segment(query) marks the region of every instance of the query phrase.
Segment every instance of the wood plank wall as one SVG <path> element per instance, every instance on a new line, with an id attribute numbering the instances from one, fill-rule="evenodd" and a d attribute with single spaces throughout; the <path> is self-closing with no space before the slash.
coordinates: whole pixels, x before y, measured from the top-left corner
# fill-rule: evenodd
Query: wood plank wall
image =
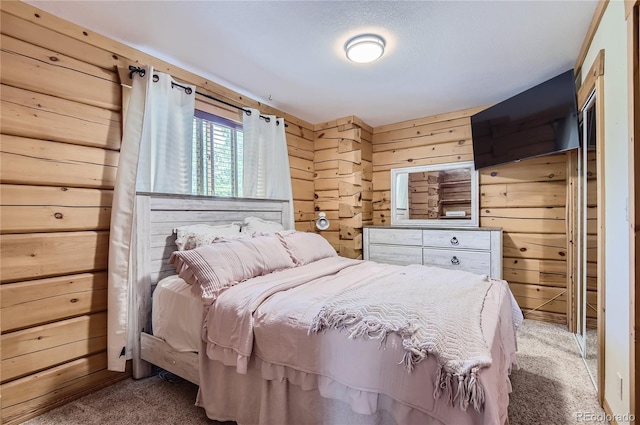
<path id="1" fill-rule="evenodd" d="M 314 157 L 315 177 L 315 212 L 325 212 L 330 222 L 329 230 L 320 232 L 342 256 L 350 258 L 362 258 L 362 226 L 372 224 L 372 202 L 373 194 L 372 173 L 372 128 L 356 117 L 351 116 L 315 125 Z"/>
<path id="2" fill-rule="evenodd" d="M 264 112 L 284 117 L 288 124 L 287 135 L 297 227 L 304 227 L 314 215 L 314 129 L 311 124 L 247 98 L 181 69 L 60 19 L 21 2 L 2 2 L 1 19 L 0 98 L 1 102 L 0 211 L 0 323 L 2 349 L 0 366 L 2 407 L 0 423 L 18 423 L 130 375 L 106 371 L 106 295 L 108 244 L 111 203 L 120 147 L 122 94 L 117 69 L 137 62 L 151 65 L 216 96 L 243 106 L 255 107 Z"/>
<path id="3" fill-rule="evenodd" d="M 128 375 L 106 371 L 106 275 L 111 202 L 121 136 L 121 100 L 119 80 L 111 64 L 103 63 L 100 51 L 86 48 L 83 53 L 97 59 L 92 61 L 70 56 L 52 48 L 52 42 L 68 44 L 59 34 L 47 33 L 43 43 L 34 43 L 30 33 L 35 26 L 3 12 L 1 20 L 0 127 L 2 132 L 0 230 L 0 255 L 1 267 L 0 304 L 2 353 L 0 367 L 3 423 L 17 423 L 42 411 L 62 403 L 70 396 L 82 395 Z"/>
<path id="4" fill-rule="evenodd" d="M 566 212 L 567 186 L 566 182 L 567 154 L 563 153 L 480 170 L 480 226 L 503 227 L 503 278 L 508 281 L 511 289 L 526 317 L 567 324 L 567 251 Z"/>
<path id="5" fill-rule="evenodd" d="M 438 164 L 473 160 L 473 153 L 471 141 L 470 116 L 483 108 L 474 108 L 468 110 L 422 118 L 374 128 L 373 133 L 373 220 L 375 225 L 390 225 L 391 186 L 390 171 L 393 168 Z"/>
<path id="6" fill-rule="evenodd" d="M 510 286 L 520 305 L 530 318 L 566 323 L 567 277 L 567 242 L 565 218 L 566 191 L 566 154 L 556 155 L 485 169 L 480 172 L 480 226 L 503 227 L 503 277 L 510 282 Z M 393 168 L 473 160 L 472 138 L 469 117 L 483 108 L 465 110 L 373 128 L 373 220 L 375 225 L 390 225 L 390 171 Z"/>

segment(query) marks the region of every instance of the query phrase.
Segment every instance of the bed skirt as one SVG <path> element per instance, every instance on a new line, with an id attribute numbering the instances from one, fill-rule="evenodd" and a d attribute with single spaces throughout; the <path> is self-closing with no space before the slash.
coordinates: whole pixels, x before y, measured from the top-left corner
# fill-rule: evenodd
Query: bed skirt
<path id="1" fill-rule="evenodd" d="M 368 406 L 377 413 L 371 415 L 354 412 L 354 406 L 362 402 L 362 398 L 355 403 L 349 403 L 341 400 L 349 400 L 350 395 L 344 386 L 316 379 L 305 379 L 304 374 L 286 377 L 273 375 L 281 375 L 280 371 L 275 371 L 270 365 L 253 356 L 249 362 L 247 374 L 238 374 L 234 366 L 226 366 L 221 362 L 200 357 L 201 376 L 207 376 L 206 382 L 202 382 L 197 396 L 196 405 L 205 409 L 208 418 L 220 421 L 235 421 L 240 425 L 250 425 L 297 424 L 301 425 L 332 424 L 389 425 L 419 424 L 424 425 L 445 425 L 444 423 L 421 411 L 402 404 L 383 394 L 378 394 L 374 402 L 378 406 Z M 208 396 L 206 402 L 201 395 L 203 388 Z"/>

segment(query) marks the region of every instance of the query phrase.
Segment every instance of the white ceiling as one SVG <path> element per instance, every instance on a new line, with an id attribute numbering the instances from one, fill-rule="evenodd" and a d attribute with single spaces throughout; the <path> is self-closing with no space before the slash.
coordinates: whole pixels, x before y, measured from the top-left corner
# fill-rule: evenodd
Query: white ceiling
<path id="1" fill-rule="evenodd" d="M 186 69 L 312 123 L 316 123 L 355 114 L 372 127 L 501 101 L 573 67 L 598 1 L 513 1 L 422 1 L 418 2 L 298 1 L 26 1 L 37 7 Z M 354 64 L 345 59 L 343 44 L 358 33 L 378 33 L 387 40 L 385 56 L 371 64 Z"/>

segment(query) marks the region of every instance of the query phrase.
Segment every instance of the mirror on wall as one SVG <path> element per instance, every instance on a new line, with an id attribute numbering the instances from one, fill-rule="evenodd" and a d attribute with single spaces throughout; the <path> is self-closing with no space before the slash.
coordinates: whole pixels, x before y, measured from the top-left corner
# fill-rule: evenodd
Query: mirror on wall
<path id="1" fill-rule="evenodd" d="M 391 225 L 423 225 L 447 227 L 478 227 L 478 174 L 472 161 L 393 169 L 391 171 Z"/>

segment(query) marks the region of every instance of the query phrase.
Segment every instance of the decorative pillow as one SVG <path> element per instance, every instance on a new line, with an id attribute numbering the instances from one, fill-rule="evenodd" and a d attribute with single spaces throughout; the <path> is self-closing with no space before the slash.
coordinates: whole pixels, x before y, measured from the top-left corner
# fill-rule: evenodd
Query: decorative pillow
<path id="1" fill-rule="evenodd" d="M 284 230 L 283 224 L 276 222 L 272 221 L 264 220 L 258 217 L 248 217 L 244 219 L 242 227 L 241 232 L 250 235 L 265 233 L 273 233 Z"/>
<path id="2" fill-rule="evenodd" d="M 296 266 L 289 254 L 277 237 L 273 235 L 229 240 L 222 240 L 217 243 L 203 246 L 199 248 L 187 251 L 176 251 L 172 253 L 169 262 L 175 266 L 180 277 L 188 283 L 200 286 L 202 299 L 208 304 L 212 303 L 223 290 L 247 279 Z"/>
<path id="3" fill-rule="evenodd" d="M 215 226 L 204 224 L 198 224 L 179 227 L 173 230 L 176 234 L 176 244 L 179 251 L 194 249 L 212 243 L 217 238 L 225 238 L 229 239 L 241 237 L 240 231 L 241 227 L 241 223 L 230 223 L 232 224 Z"/>
<path id="4" fill-rule="evenodd" d="M 294 232 L 290 233 L 276 233 L 290 254 L 293 260 L 298 266 L 307 264 L 325 258 L 337 256 L 336 250 L 332 247 L 326 239 L 319 234 L 306 232 Z"/>

